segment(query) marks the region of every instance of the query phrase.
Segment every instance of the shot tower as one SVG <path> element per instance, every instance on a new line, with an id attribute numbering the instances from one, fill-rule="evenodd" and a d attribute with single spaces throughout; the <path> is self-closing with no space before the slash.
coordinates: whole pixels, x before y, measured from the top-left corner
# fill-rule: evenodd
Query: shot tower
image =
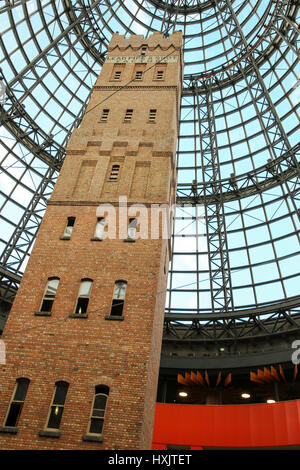
<path id="1" fill-rule="evenodd" d="M 181 33 L 177 32 L 166 38 L 157 32 L 147 39 L 140 36 L 123 37 L 118 34 L 113 35 L 101 73 L 94 87 L 88 107 L 79 128 L 75 129 L 67 146 L 65 162 L 50 200 L 29 262 L 2 337 L 6 347 L 6 364 L 1 365 L 0 395 L 0 447 L 4 449 L 150 449 L 151 444 L 162 334 L 165 296 L 170 251 L 168 238 L 153 228 L 153 206 L 170 206 L 175 202 L 176 182 L 176 144 L 182 76 Z"/>

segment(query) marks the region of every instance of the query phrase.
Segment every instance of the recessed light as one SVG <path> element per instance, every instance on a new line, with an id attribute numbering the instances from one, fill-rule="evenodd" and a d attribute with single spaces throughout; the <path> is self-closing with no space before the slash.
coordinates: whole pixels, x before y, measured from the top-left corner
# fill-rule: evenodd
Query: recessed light
<path id="1" fill-rule="evenodd" d="M 183 397 L 187 397 L 189 395 L 185 392 L 179 392 L 179 396 Z"/>
<path id="2" fill-rule="evenodd" d="M 251 397 L 252 396 L 248 393 L 243 393 L 242 392 L 241 397 L 247 399 Z"/>
<path id="3" fill-rule="evenodd" d="M 274 399 L 269 399 L 268 398 L 267 403 L 271 404 L 272 403 L 276 403 Z"/>

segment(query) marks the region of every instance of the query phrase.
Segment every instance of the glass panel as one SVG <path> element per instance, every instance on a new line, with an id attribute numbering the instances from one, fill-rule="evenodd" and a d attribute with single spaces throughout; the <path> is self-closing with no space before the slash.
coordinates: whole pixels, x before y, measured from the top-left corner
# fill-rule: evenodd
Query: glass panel
<path id="1" fill-rule="evenodd" d="M 75 313 L 82 314 L 86 313 L 88 305 L 89 299 L 87 298 L 78 298 L 76 309 Z"/>
<path id="2" fill-rule="evenodd" d="M 103 419 L 99 418 L 92 418 L 91 421 L 90 427 L 90 431 L 88 432 L 96 434 L 100 434 L 102 433 L 103 425 Z"/>
<path id="3" fill-rule="evenodd" d="M 54 297 L 56 295 L 57 287 L 58 289 L 59 279 L 52 279 L 48 281 L 48 283 L 47 288 L 45 296 L 49 297 L 52 296 Z"/>
<path id="4" fill-rule="evenodd" d="M 92 281 L 82 281 L 81 284 L 79 294 L 79 296 L 89 296 L 91 291 L 92 283 Z"/>
<path id="5" fill-rule="evenodd" d="M 103 219 L 99 219 L 97 223 L 95 233 L 95 237 L 100 238 L 102 238 L 103 234 L 103 232 L 105 224 L 105 218 L 101 218 Z"/>
<path id="6" fill-rule="evenodd" d="M 122 316 L 124 304 L 124 300 L 120 299 L 114 299 L 112 303 L 111 311 L 110 315 L 115 316 Z"/>
<path id="7" fill-rule="evenodd" d="M 114 294 L 114 299 L 125 299 L 126 285 L 128 284 L 125 282 L 121 281 L 115 283 Z"/>
<path id="8" fill-rule="evenodd" d="M 20 415 L 23 404 L 21 403 L 12 403 L 10 407 L 10 410 L 7 418 L 5 424 L 5 426 L 11 426 L 13 427 L 17 425 L 18 419 Z"/>
<path id="9" fill-rule="evenodd" d="M 58 405 L 64 405 L 65 403 L 67 393 L 69 384 L 63 382 L 56 384 L 56 390 L 55 395 L 53 400 L 53 404 Z"/>
<path id="10" fill-rule="evenodd" d="M 94 403 L 94 409 L 103 410 L 104 410 L 106 405 L 107 397 L 103 395 L 96 395 Z M 94 416 L 94 411 L 93 414 Z"/>
<path id="11" fill-rule="evenodd" d="M 14 396 L 14 400 L 17 401 L 24 401 L 25 399 L 29 384 L 29 380 L 27 379 L 18 379 L 17 382 L 17 388 Z"/>
<path id="12" fill-rule="evenodd" d="M 52 406 L 51 409 L 51 411 L 48 423 L 48 428 L 58 429 L 59 428 L 63 412 L 63 407 L 56 406 Z"/>
<path id="13" fill-rule="evenodd" d="M 54 302 L 54 300 L 50 300 L 44 299 L 41 306 L 41 312 L 51 312 L 52 306 Z"/>

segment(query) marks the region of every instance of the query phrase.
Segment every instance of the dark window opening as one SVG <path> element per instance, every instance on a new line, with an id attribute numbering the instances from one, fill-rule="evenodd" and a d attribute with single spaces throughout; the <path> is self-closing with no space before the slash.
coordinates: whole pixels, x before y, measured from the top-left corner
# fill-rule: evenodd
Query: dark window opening
<path id="1" fill-rule="evenodd" d="M 127 283 L 126 281 L 116 281 L 115 283 L 113 296 L 110 315 L 113 316 L 122 316 L 123 312 L 125 296 L 126 291 Z"/>
<path id="2" fill-rule="evenodd" d="M 106 122 L 108 118 L 109 113 L 109 109 L 103 109 L 101 118 L 100 119 L 101 122 Z"/>
<path id="3" fill-rule="evenodd" d="M 89 304 L 89 299 L 87 298 L 78 298 L 76 309 L 75 313 L 82 314 L 86 313 L 87 312 L 88 302 Z"/>
<path id="4" fill-rule="evenodd" d="M 64 232 L 63 237 L 66 238 L 70 238 L 71 236 L 75 221 L 75 217 L 68 217 L 68 220 L 67 225 Z"/>
<path id="5" fill-rule="evenodd" d="M 130 122 L 132 118 L 133 113 L 133 109 L 127 109 L 126 112 L 124 120 L 124 122 Z"/>
<path id="6" fill-rule="evenodd" d="M 149 116 L 149 121 L 147 122 L 151 123 L 155 123 L 156 119 L 156 115 L 157 111 L 156 109 L 150 109 Z"/>
<path id="7" fill-rule="evenodd" d="M 51 312 L 53 303 L 54 303 L 55 298 L 57 289 L 58 288 L 59 280 L 58 278 L 54 278 L 52 279 L 48 279 L 48 282 L 46 290 L 40 309 L 41 312 Z"/>
<path id="8" fill-rule="evenodd" d="M 20 379 L 17 379 L 16 387 L 14 393 L 9 409 L 5 423 L 5 426 L 16 427 L 21 413 L 26 396 L 30 380 L 23 378 Z"/>
<path id="9" fill-rule="evenodd" d="M 113 299 L 111 309 L 111 311 L 110 315 L 115 316 L 122 316 L 124 304 L 124 300 L 118 299 Z"/>
<path id="10" fill-rule="evenodd" d="M 120 166 L 119 164 L 113 164 L 112 167 L 109 178 L 109 181 L 117 181 L 119 176 Z"/>
<path id="11" fill-rule="evenodd" d="M 47 426 L 48 429 L 59 429 L 62 417 L 63 412 L 69 384 L 65 382 L 57 382 L 54 397 L 51 404 L 50 413 Z"/>
<path id="12" fill-rule="evenodd" d="M 137 71 L 135 76 L 135 80 L 142 80 L 143 72 L 141 71 Z"/>
<path id="13" fill-rule="evenodd" d="M 92 411 L 90 419 L 89 428 L 89 433 L 94 434 L 102 434 L 104 422 L 106 406 L 107 406 L 107 401 L 109 393 L 109 388 L 105 386 L 95 386 L 95 393 Z"/>
<path id="14" fill-rule="evenodd" d="M 119 80 L 121 76 L 121 71 L 116 71 L 114 75 L 114 80 Z"/>
<path id="15" fill-rule="evenodd" d="M 82 279 L 76 306 L 75 313 L 80 315 L 81 314 L 85 314 L 87 311 L 88 304 L 92 286 L 92 280 L 87 279 L 83 280 Z"/>

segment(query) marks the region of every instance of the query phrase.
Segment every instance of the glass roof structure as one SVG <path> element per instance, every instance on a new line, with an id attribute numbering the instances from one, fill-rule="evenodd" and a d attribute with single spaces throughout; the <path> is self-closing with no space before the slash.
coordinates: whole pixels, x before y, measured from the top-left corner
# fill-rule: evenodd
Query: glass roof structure
<path id="1" fill-rule="evenodd" d="M 208 322 L 218 328 L 227 328 L 229 322 L 253 322 L 260 314 L 273 325 L 262 330 L 263 334 L 274 333 L 274 324 L 279 317 L 286 318 L 288 327 L 295 328 L 300 306 L 299 205 L 300 194 L 299 181 L 299 114 L 300 92 L 299 65 L 299 2 L 292 0 L 110 0 L 9 0 L 0 2 L 1 35 L 0 39 L 1 161 L 0 180 L 0 253 L 1 299 L 11 302 L 26 266 L 41 220 L 64 158 L 64 149 L 73 130 L 81 122 L 92 88 L 100 72 L 112 34 L 138 34 L 147 37 L 157 30 L 167 35 L 178 29 L 183 33 L 185 63 L 177 157 L 178 167 L 177 203 L 171 243 L 173 255 L 170 267 L 166 307 L 166 330 L 175 329 L 177 324 L 191 325 L 198 330 Z"/>

